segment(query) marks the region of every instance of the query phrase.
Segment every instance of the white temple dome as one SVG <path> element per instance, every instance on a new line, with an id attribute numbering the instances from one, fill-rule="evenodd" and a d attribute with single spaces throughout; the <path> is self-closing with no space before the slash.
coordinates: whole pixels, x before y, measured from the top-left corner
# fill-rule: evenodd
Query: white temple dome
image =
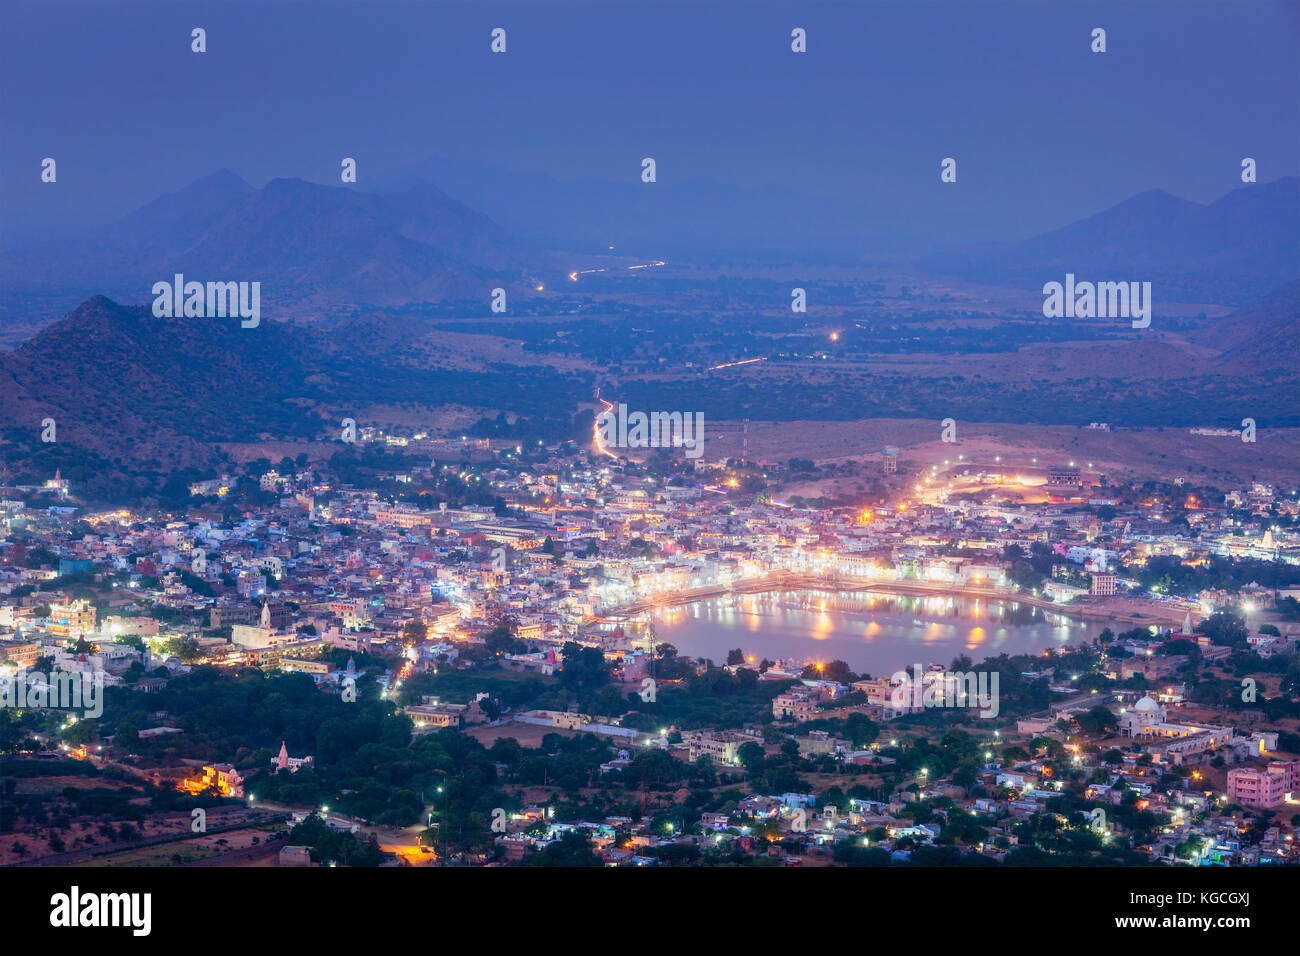
<path id="1" fill-rule="evenodd" d="M 1137 701 L 1133 708 L 1137 711 L 1148 712 L 1152 712 L 1160 710 L 1160 706 L 1158 702 L 1149 696 L 1145 696 Z"/>

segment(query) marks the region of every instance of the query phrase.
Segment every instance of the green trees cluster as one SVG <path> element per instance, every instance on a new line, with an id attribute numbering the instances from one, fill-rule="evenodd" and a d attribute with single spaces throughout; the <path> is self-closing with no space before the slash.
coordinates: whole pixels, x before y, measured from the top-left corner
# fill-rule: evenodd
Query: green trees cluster
<path id="1" fill-rule="evenodd" d="M 309 846 L 312 861 L 321 864 L 335 864 L 354 867 L 376 867 L 382 863 L 385 857 L 374 834 L 364 836 L 329 827 L 318 814 L 312 813 L 290 831 L 288 841 L 290 845 Z"/>

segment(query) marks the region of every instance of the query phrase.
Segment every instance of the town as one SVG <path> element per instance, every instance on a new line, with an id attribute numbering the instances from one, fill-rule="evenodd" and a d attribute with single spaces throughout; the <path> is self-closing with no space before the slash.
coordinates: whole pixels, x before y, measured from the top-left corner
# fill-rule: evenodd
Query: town
<path id="1" fill-rule="evenodd" d="M 893 447 L 828 461 L 724 459 L 660 448 L 638 461 L 600 443 L 464 438 L 364 426 L 330 458 L 258 459 L 188 484 L 183 500 L 101 510 L 84 503 L 68 479 L 4 489 L 0 507 L 0 671 L 26 691 L 0 710 L 0 853 L 8 863 L 220 861 L 229 865 L 968 865 L 1085 863 L 1223 866 L 1297 863 L 1300 777 L 1300 497 L 1262 481 L 1241 489 L 1112 477 L 1087 463 L 1042 457 L 924 460 Z M 766 601 L 867 618 L 894 606 L 925 617 L 939 608 L 969 634 L 952 660 L 925 659 L 926 645 L 871 643 L 878 672 L 802 643 L 767 657 L 739 645 L 715 656 L 671 643 L 673 617 L 709 601 L 755 616 Z M 102 713 L 27 705 L 62 673 L 102 682 Z M 1008 645 L 959 610 L 970 605 L 1002 623 L 999 634 L 1035 621 L 1055 637 L 1045 644 Z M 858 478 L 861 493 L 813 498 L 786 492 L 822 475 Z"/>

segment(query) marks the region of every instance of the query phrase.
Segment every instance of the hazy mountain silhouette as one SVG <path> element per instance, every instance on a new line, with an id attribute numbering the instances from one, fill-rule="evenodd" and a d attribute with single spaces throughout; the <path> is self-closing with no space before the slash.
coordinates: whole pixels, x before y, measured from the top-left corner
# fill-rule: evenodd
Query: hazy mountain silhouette
<path id="1" fill-rule="evenodd" d="M 370 178 L 361 187 L 383 194 L 431 183 L 530 240 L 551 247 L 591 253 L 605 252 L 612 243 L 617 253 L 672 258 L 708 263 L 749 259 L 767 262 L 825 262 L 862 263 L 864 259 L 896 262 L 928 250 L 929 231 L 910 216 L 902 219 L 871 208 L 868 196 L 827 198 L 807 189 L 753 188 L 664 174 L 653 184 L 641 183 L 636 166 L 622 182 L 588 179 L 566 182 L 538 173 L 492 164 L 433 157 L 404 170 Z"/>
<path id="2" fill-rule="evenodd" d="M 152 302 L 151 285 L 180 272 L 195 280 L 261 281 L 264 313 L 301 317 L 314 307 L 341 305 L 388 305 L 474 298 L 486 302 L 492 287 L 500 285 L 525 294 L 539 278 L 559 277 L 562 267 L 547 253 L 513 237 L 486 216 L 450 198 L 432 185 L 421 185 L 383 196 L 344 187 L 323 186 L 296 179 L 277 179 L 256 190 L 234 174 L 224 170 L 160 198 L 115 223 L 81 239 L 41 243 L 9 251 L 0 267 L 0 283 L 19 298 L 41 296 L 65 310 L 89 294 L 104 293 L 132 303 Z"/>
<path id="3" fill-rule="evenodd" d="M 1098 214 L 1045 234 L 992 250 L 934 254 L 923 261 L 928 269 L 990 283 L 1040 287 L 1044 282 L 1061 279 L 1067 271 L 1081 279 L 1152 281 L 1155 301 L 1247 302 L 1265 291 L 1300 278 L 1300 178 L 1286 177 L 1267 183 L 1244 185 L 1211 204 L 1194 203 L 1159 190 L 1144 192 Z"/>
<path id="4" fill-rule="evenodd" d="M 178 191 L 161 196 L 123 218 L 117 223 L 98 231 L 92 238 L 101 241 L 109 240 L 127 244 L 136 258 L 161 242 L 181 243 L 183 248 L 195 241 L 233 204 L 254 194 L 256 190 L 234 172 L 223 169 L 190 184 Z M 161 249 L 163 255 L 177 250 Z"/>
<path id="5" fill-rule="evenodd" d="M 759 260 L 839 262 L 899 264 L 907 230 L 942 235 L 933 207 L 918 208 L 915 223 L 865 222 L 855 202 L 832 203 L 784 193 L 698 183 L 562 183 L 545 177 L 487 165 L 431 160 L 410 170 L 353 188 L 278 178 L 257 190 L 226 169 L 198 181 L 82 238 L 11 247 L 0 256 L 0 319 L 9 329 L 38 327 L 97 293 L 136 305 L 152 302 L 151 285 L 180 271 L 192 280 L 261 281 L 264 316 L 303 320 L 413 303 L 471 300 L 485 304 L 491 288 L 504 285 L 516 299 L 584 264 L 581 255 L 592 253 L 699 257 L 696 261 Z M 1300 276 L 1300 179 L 1292 177 L 1238 188 L 1212 204 L 1196 203 L 1156 190 L 1140 194 L 1096 215 L 1020 242 L 933 253 L 920 262 L 926 271 L 1036 290 L 1071 271 L 1080 278 L 1152 281 L 1154 300 L 1243 303 Z M 428 180 L 444 179 L 457 200 Z M 508 217 L 508 228 L 497 223 L 493 213 Z M 548 252 L 565 247 L 581 254 Z"/>

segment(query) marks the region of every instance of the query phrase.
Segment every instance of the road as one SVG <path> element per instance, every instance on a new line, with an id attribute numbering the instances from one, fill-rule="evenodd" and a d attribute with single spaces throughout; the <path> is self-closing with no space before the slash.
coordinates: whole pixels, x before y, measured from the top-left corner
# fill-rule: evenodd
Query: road
<path id="1" fill-rule="evenodd" d="M 331 810 L 321 816 L 357 825 L 359 834 L 375 835 L 382 850 L 399 856 L 416 865 L 432 862 L 435 858 L 434 854 L 422 852 L 419 842 L 419 836 L 426 828 L 422 822 L 400 829 L 376 826 Z M 317 808 L 305 807 L 294 807 L 269 801 L 259 800 L 257 804 L 259 808 L 278 810 L 285 813 L 308 812 Z M 428 809 L 426 806 L 421 819 L 427 819 Z"/>

